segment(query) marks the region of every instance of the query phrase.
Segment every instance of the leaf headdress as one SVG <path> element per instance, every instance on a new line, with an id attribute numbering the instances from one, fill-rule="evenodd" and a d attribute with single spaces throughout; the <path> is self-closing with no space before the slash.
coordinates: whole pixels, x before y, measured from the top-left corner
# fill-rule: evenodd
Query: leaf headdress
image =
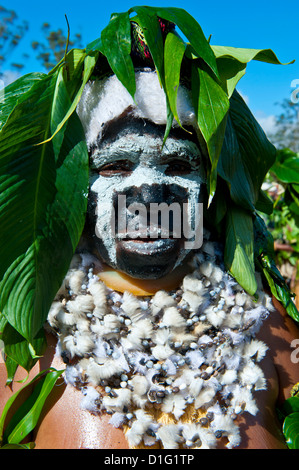
<path id="1" fill-rule="evenodd" d="M 254 273 L 257 267 L 263 272 L 273 293 L 283 304 L 294 318 L 298 318 L 291 296 L 271 258 L 272 241 L 257 211 L 271 212 L 271 202 L 260 189 L 263 179 L 275 160 L 276 152 L 235 88 L 249 61 L 256 60 L 276 64 L 280 63 L 272 50 L 241 49 L 210 45 L 197 21 L 182 9 L 138 6 L 124 13 L 112 14 L 111 19 L 98 38 L 83 49 L 73 49 L 48 73 L 31 73 L 20 78 L 4 89 L 3 98 L 0 104 L 0 219 L 1 229 L 0 252 L 0 333 L 5 346 L 6 364 L 10 380 L 19 364 L 29 371 L 45 344 L 43 327 L 51 304 L 66 273 L 84 228 L 88 191 L 88 151 L 82 126 L 75 111 L 87 82 L 92 78 L 115 74 L 134 99 L 136 89 L 134 68 L 141 64 L 155 69 L 166 97 L 167 117 L 164 140 L 166 140 L 174 118 L 180 124 L 177 107 L 177 90 L 181 81 L 189 82 L 197 123 L 197 132 L 209 158 L 207 219 L 221 233 L 225 233 L 225 262 L 228 270 L 252 296 L 257 288 Z M 187 41 L 178 34 L 179 29 Z"/>

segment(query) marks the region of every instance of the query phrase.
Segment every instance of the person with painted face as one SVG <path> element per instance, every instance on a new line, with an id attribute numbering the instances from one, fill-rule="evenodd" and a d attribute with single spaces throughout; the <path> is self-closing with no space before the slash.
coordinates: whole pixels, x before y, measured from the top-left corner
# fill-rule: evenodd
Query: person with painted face
<path id="1" fill-rule="evenodd" d="M 85 134 L 90 160 L 90 185 L 85 228 L 67 274 L 48 314 L 49 349 L 42 362 L 64 368 L 65 388 L 57 388 L 40 421 L 34 436 L 37 448 L 136 448 L 193 449 L 222 448 L 287 448 L 274 410 L 278 399 L 286 398 L 296 379 L 297 370 L 290 362 L 287 349 L 277 342 L 278 337 L 289 345 L 297 331 L 290 319 L 277 309 L 264 291 L 260 275 L 256 274 L 256 297 L 251 296 L 227 271 L 223 254 L 223 234 L 213 231 L 213 224 L 206 217 L 209 195 L 209 153 L 198 127 L 198 117 L 192 101 L 192 91 L 185 82 L 178 87 L 176 105 L 179 122 L 174 118 L 166 140 L 165 131 L 169 121 L 166 96 L 143 40 L 133 26 L 133 45 L 136 87 L 134 99 L 115 74 L 97 77 L 96 72 L 86 85 L 77 109 Z M 174 26 L 159 20 L 163 33 Z"/>

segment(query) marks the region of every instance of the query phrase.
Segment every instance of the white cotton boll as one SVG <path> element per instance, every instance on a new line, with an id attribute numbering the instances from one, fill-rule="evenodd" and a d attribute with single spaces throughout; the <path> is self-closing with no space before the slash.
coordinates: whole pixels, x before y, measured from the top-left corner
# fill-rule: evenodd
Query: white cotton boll
<path id="1" fill-rule="evenodd" d="M 204 380 L 200 378 L 194 378 L 189 385 L 189 391 L 192 397 L 193 396 L 195 398 L 197 397 L 203 386 L 204 382 Z"/>
<path id="2" fill-rule="evenodd" d="M 125 413 L 117 412 L 115 412 L 110 419 L 109 422 L 112 426 L 116 428 L 120 428 L 122 424 L 126 421 L 126 417 Z"/>
<path id="3" fill-rule="evenodd" d="M 159 428 L 157 432 L 157 435 L 161 441 L 164 449 L 177 449 L 179 445 L 181 442 L 180 428 L 176 425 L 169 424 L 171 425 L 164 425 Z"/>
<path id="4" fill-rule="evenodd" d="M 201 351 L 197 350 L 193 350 L 195 351 L 188 351 L 186 354 L 186 360 L 187 358 L 189 362 L 190 360 L 190 367 L 195 370 L 196 370 L 205 362 L 205 358 Z"/>
<path id="5" fill-rule="evenodd" d="M 78 382 L 80 381 L 81 373 L 77 367 L 75 366 L 67 366 L 65 370 L 65 372 L 64 379 L 66 383 L 76 387 Z"/>
<path id="6" fill-rule="evenodd" d="M 232 392 L 231 405 L 237 414 L 242 410 L 247 411 L 254 416 L 258 413 L 258 408 L 250 390 L 246 387 L 240 386 L 242 385 L 238 385 L 233 388 Z"/>
<path id="7" fill-rule="evenodd" d="M 186 327 L 186 321 L 182 315 L 177 311 L 177 308 L 173 307 L 169 307 L 165 309 L 162 321 L 165 326 L 170 327 L 176 327 L 174 328 L 182 329 Z"/>
<path id="8" fill-rule="evenodd" d="M 98 385 L 102 379 L 107 379 L 111 377 L 116 374 L 121 374 L 123 371 L 122 367 L 118 363 L 118 362 L 112 359 L 108 359 L 101 365 L 96 362 L 91 358 L 86 369 L 86 373 L 91 381 L 94 385 Z"/>
<path id="9" fill-rule="evenodd" d="M 74 314 L 66 312 L 65 311 L 61 309 L 57 315 L 56 318 L 60 325 L 72 326 L 76 324 L 78 320 L 78 316 Z"/>
<path id="10" fill-rule="evenodd" d="M 119 412 L 123 412 L 124 405 L 125 406 L 129 406 L 131 400 L 132 392 L 127 388 L 121 388 L 117 390 L 117 397 L 104 396 L 102 401 L 103 405 L 103 407 L 107 410 L 105 411 Z"/>
<path id="11" fill-rule="evenodd" d="M 155 315 L 159 313 L 162 309 L 169 307 L 175 306 L 177 304 L 176 303 L 175 299 L 166 292 L 162 290 L 156 292 L 152 299 L 151 304 L 151 310 L 153 315 Z"/>
<path id="12" fill-rule="evenodd" d="M 243 385 L 249 385 L 254 386 L 255 389 L 258 390 L 266 389 L 266 381 L 263 372 L 258 365 L 257 365 L 252 362 L 251 362 L 246 365 L 243 368 L 239 375 L 240 380 Z"/>
<path id="13" fill-rule="evenodd" d="M 213 284 L 218 284 L 222 281 L 224 274 L 222 270 L 218 267 L 214 267 L 212 273 L 209 278 Z"/>
<path id="14" fill-rule="evenodd" d="M 217 440 L 213 432 L 212 432 L 208 429 L 203 428 L 199 426 L 198 431 L 199 436 L 201 443 L 201 445 L 197 447 L 196 445 L 195 448 L 205 449 L 212 449 L 216 447 Z"/>
<path id="15" fill-rule="evenodd" d="M 235 297 L 235 301 L 236 305 L 241 306 L 241 307 L 244 306 L 246 301 L 248 297 L 246 293 L 238 292 Z"/>
<path id="16" fill-rule="evenodd" d="M 223 326 L 234 329 L 240 327 L 241 323 L 242 315 L 238 313 L 234 313 L 231 311 L 230 313 L 226 315 L 225 322 L 224 320 Z"/>
<path id="17" fill-rule="evenodd" d="M 140 306 L 139 302 L 135 296 L 128 292 L 125 292 L 123 296 L 122 310 L 131 318 L 135 318 L 137 319 L 139 318 L 138 314 L 140 314 Z"/>
<path id="18" fill-rule="evenodd" d="M 178 331 L 179 332 L 175 331 L 171 333 L 170 338 L 173 343 L 177 342 L 181 344 L 183 348 L 187 347 L 191 344 L 189 343 L 195 342 L 197 338 L 196 335 L 186 333 Z"/>
<path id="19" fill-rule="evenodd" d="M 146 377 L 139 375 L 135 375 L 131 380 L 131 385 L 133 389 L 133 393 L 138 395 L 140 396 L 144 395 L 148 392 L 149 386 L 148 379 L 147 381 Z"/>
<path id="20" fill-rule="evenodd" d="M 249 358 L 255 356 L 255 360 L 258 362 L 262 360 L 265 356 L 268 349 L 268 347 L 266 344 L 259 340 L 254 339 L 245 345 L 244 350 L 244 356 Z"/>
<path id="21" fill-rule="evenodd" d="M 77 356 L 81 357 L 85 355 L 86 354 L 91 352 L 94 346 L 94 342 L 90 336 L 85 334 L 81 336 L 77 331 L 75 335 L 69 335 L 64 338 L 63 342 L 67 351 L 70 353 L 71 357 Z"/>
<path id="22" fill-rule="evenodd" d="M 200 265 L 199 269 L 200 271 L 205 277 L 210 278 L 210 277 L 212 274 L 214 266 L 213 265 L 210 261 L 207 261 Z"/>
<path id="23" fill-rule="evenodd" d="M 164 398 L 161 409 L 165 413 L 169 413 L 173 414 L 176 419 L 179 419 L 184 413 L 185 407 L 186 409 L 187 404 L 184 398 L 181 394 L 177 393 L 178 394 L 171 394 L 169 395 Z"/>
<path id="24" fill-rule="evenodd" d="M 136 421 L 134 421 L 130 429 L 127 431 L 126 436 L 127 439 L 130 447 L 135 447 L 140 444 L 140 443 L 142 439 L 143 435 L 147 430 L 153 424 L 151 416 L 146 413 L 142 410 L 137 410 L 135 413 L 136 417 Z"/>
<path id="25" fill-rule="evenodd" d="M 205 292 L 205 288 L 202 281 L 199 279 L 193 274 L 189 274 L 184 277 L 183 284 L 183 290 L 185 291 L 189 291 L 195 293 L 199 295 L 203 294 Z"/>
<path id="26" fill-rule="evenodd" d="M 215 392 L 214 388 L 210 387 L 205 387 L 207 388 L 202 389 L 196 398 L 195 401 L 194 405 L 196 409 L 197 409 L 205 405 L 206 406 L 212 401 L 215 396 Z"/>
<path id="27" fill-rule="evenodd" d="M 93 298 L 94 303 L 95 307 L 103 308 L 106 304 L 106 288 L 104 284 L 100 282 L 95 282 L 90 285 L 89 286 L 89 291 Z"/>
<path id="28" fill-rule="evenodd" d="M 84 318 L 81 317 L 80 319 L 79 317 L 76 323 L 77 329 L 82 335 L 82 333 L 86 333 L 90 331 L 90 324 L 88 319 Z M 69 315 L 71 315 L 70 313 Z"/>
<path id="29" fill-rule="evenodd" d="M 84 396 L 80 403 L 80 408 L 88 411 L 95 414 L 99 412 L 99 407 L 100 395 L 96 390 L 96 389 L 90 386 L 85 388 L 83 392 Z"/>
<path id="30" fill-rule="evenodd" d="M 51 306 L 49 311 L 47 319 L 49 323 L 52 327 L 58 328 L 61 321 L 58 316 L 60 312 L 64 313 L 63 306 L 63 304 L 59 301 L 54 301 Z"/>
<path id="31" fill-rule="evenodd" d="M 168 345 L 158 345 L 153 348 L 152 349 L 152 354 L 158 361 L 162 361 L 165 360 L 171 356 L 174 352 L 174 350 Z"/>
<path id="32" fill-rule="evenodd" d="M 79 295 L 73 300 L 68 301 L 66 305 L 66 306 L 70 313 L 78 314 L 80 315 L 91 312 L 93 311 L 94 307 L 93 297 L 91 295 L 87 294 L 85 295 Z"/>
<path id="33" fill-rule="evenodd" d="M 198 310 L 203 301 L 203 298 L 200 296 L 194 293 L 189 291 L 185 291 L 182 296 L 182 300 L 186 302 L 189 306 L 191 311 L 196 313 Z"/>
<path id="34" fill-rule="evenodd" d="M 212 325 L 217 328 L 221 326 L 226 316 L 226 314 L 224 310 L 215 311 L 214 307 L 212 306 L 211 306 L 207 308 L 206 312 L 207 318 Z"/>
<path id="35" fill-rule="evenodd" d="M 153 337 L 153 341 L 158 345 L 163 345 L 167 343 L 169 341 L 170 337 L 170 330 L 167 328 L 158 328 L 154 333 Z"/>
<path id="36" fill-rule="evenodd" d="M 237 378 L 237 371 L 235 370 L 228 370 L 224 372 L 224 373 L 220 378 L 219 380 L 222 385 L 228 385 L 233 383 Z"/>
<path id="37" fill-rule="evenodd" d="M 70 274 L 68 278 L 69 289 L 74 293 L 72 294 L 78 295 L 82 293 L 82 284 L 84 284 L 84 279 L 85 281 L 86 276 L 85 272 L 81 270 L 73 270 Z"/>

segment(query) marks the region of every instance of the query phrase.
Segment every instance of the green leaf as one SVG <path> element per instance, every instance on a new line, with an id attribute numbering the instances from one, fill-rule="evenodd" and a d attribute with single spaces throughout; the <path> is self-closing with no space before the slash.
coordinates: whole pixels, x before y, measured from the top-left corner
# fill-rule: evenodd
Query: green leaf
<path id="1" fill-rule="evenodd" d="M 46 75 L 42 73 L 31 73 L 21 77 L 8 86 L 1 90 L 0 99 L 0 130 L 1 130 L 16 105 L 22 101 L 26 94 L 35 83 L 45 77 Z"/>
<path id="2" fill-rule="evenodd" d="M 21 365 L 28 373 L 33 366 L 36 362 L 36 359 L 33 358 L 30 350 L 30 346 L 23 336 L 22 336 L 8 323 L 5 328 L 2 337 L 5 346 L 4 351 L 8 358 L 15 363 Z M 46 341 L 44 332 L 43 327 L 38 333 L 33 340 L 33 346 L 36 353 L 40 356 L 44 353 L 46 345 Z M 9 368 L 13 367 L 13 364 L 9 363 Z"/>
<path id="3" fill-rule="evenodd" d="M 58 371 L 54 369 L 50 369 L 45 375 L 45 370 L 37 376 L 27 385 L 15 394 L 8 401 L 4 409 L 0 422 L 0 437 L 2 436 L 3 444 L 20 444 L 25 437 L 34 429 L 38 421 L 41 412 L 47 398 L 51 392 L 57 380 L 63 372 L 62 370 Z M 26 387 L 29 387 L 36 382 L 32 392 L 29 397 L 15 413 L 10 421 L 4 429 L 4 425 L 7 414 L 11 406 L 15 400 Z"/>
<path id="4" fill-rule="evenodd" d="M 292 414 L 290 413 L 298 412 L 299 414 L 299 397 L 291 397 L 287 399 L 286 399 L 283 404 L 281 410 L 285 416 Z"/>
<path id="5" fill-rule="evenodd" d="M 299 449 L 299 412 L 295 412 L 286 417 L 283 423 L 283 433 L 285 437 L 286 441 L 287 444 L 290 449 Z"/>
<path id="6" fill-rule="evenodd" d="M 294 183 L 299 184 L 299 157 L 296 155 L 295 157 L 291 157 L 286 159 L 282 162 L 276 161 L 271 168 L 271 172 L 275 174 L 279 180 L 285 183 Z"/>
<path id="7" fill-rule="evenodd" d="M 56 121 L 60 121 L 67 109 L 61 109 L 60 103 L 67 103 L 65 86 L 57 86 L 61 73 L 57 72 L 38 81 L 14 109 L 0 134 L 0 222 L 1 226 L 0 245 L 0 309 L 12 326 L 29 342 L 33 340 L 45 321 L 49 308 L 67 270 L 72 256 L 80 238 L 84 226 L 87 201 L 88 175 L 88 154 L 83 130 L 80 122 L 75 113 L 70 118 L 65 129 L 60 151 L 58 147 L 53 148 L 53 141 L 39 146 L 41 140 L 47 140 Z"/>
<path id="8" fill-rule="evenodd" d="M 152 7 L 157 13 L 159 17 L 176 24 L 189 41 L 197 55 L 200 58 L 207 64 L 215 76 L 219 78 L 215 56 L 211 47 L 208 41 L 205 37 L 201 28 L 197 21 L 187 12 L 183 9 L 172 7 L 158 8 Z"/>
<path id="9" fill-rule="evenodd" d="M 203 69 L 193 61 L 192 66 L 192 99 L 200 131 L 203 136 L 206 143 L 211 163 L 211 168 L 209 182 L 209 190 L 210 202 L 216 190 L 217 170 L 217 166 L 224 138 L 229 108 L 229 101 L 227 96 L 219 84 Z"/>
<path id="10" fill-rule="evenodd" d="M 255 277 L 254 250 L 254 240 L 252 216 L 244 210 L 236 206 L 233 205 L 228 208 L 227 213 L 226 240 L 224 258 L 226 268 L 239 283 L 250 295 L 254 295 L 257 289 L 257 285 Z"/>
<path id="11" fill-rule="evenodd" d="M 218 164 L 218 173 L 229 184 L 231 197 L 235 203 L 249 210 L 253 211 L 261 196 L 261 186 L 268 171 L 275 161 L 276 155 L 275 147 L 270 143 L 262 129 L 239 94 L 235 91 L 230 100 L 230 106 L 229 115 L 225 137 Z"/>
<path id="12" fill-rule="evenodd" d="M 231 97 L 235 89 L 237 84 L 241 78 L 245 75 L 246 71 L 246 64 L 240 62 L 231 58 L 221 57 L 217 59 L 217 66 L 219 71 L 220 79 L 227 93 L 229 98 Z"/>
<path id="13" fill-rule="evenodd" d="M 173 33 L 169 32 L 166 38 L 164 52 L 165 60 L 164 58 L 165 74 L 165 88 L 169 101 L 170 107 L 175 118 L 179 125 L 182 127 L 178 114 L 177 107 L 177 95 L 180 82 L 180 76 L 181 66 L 184 55 L 186 49 L 186 45 L 179 36 Z"/>
<path id="14" fill-rule="evenodd" d="M 134 99 L 136 88 L 134 67 L 131 57 L 131 26 L 128 12 L 118 14 L 116 13 L 112 14 L 109 24 L 104 28 L 101 34 L 101 39 L 100 50 L 106 57 L 112 70 Z"/>
<path id="15" fill-rule="evenodd" d="M 274 52 L 270 49 L 257 49 L 243 48 L 239 48 L 224 46 L 220 46 L 212 45 L 211 47 L 216 57 L 216 58 L 223 57 L 233 58 L 237 60 L 242 63 L 247 63 L 253 60 L 264 62 L 272 64 L 282 64 L 278 59 Z M 295 60 L 287 63 L 292 64 Z"/>

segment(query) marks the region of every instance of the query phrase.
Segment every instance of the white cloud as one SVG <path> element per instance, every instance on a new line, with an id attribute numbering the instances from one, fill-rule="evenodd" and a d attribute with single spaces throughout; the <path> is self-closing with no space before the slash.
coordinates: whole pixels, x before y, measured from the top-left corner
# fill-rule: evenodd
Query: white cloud
<path id="1" fill-rule="evenodd" d="M 243 93 L 243 92 L 238 89 L 238 92 L 241 96 L 247 105 L 248 107 L 249 103 L 249 97 Z"/>
<path id="2" fill-rule="evenodd" d="M 1 80 L 4 82 L 4 86 L 7 86 L 14 81 L 20 77 L 20 73 L 12 70 L 7 70 L 3 72 L 1 76 Z"/>
<path id="3" fill-rule="evenodd" d="M 255 117 L 263 129 L 266 134 L 269 135 L 275 133 L 276 129 L 276 117 L 273 115 L 268 115 L 268 116 L 261 112 L 257 113 L 256 113 Z"/>

